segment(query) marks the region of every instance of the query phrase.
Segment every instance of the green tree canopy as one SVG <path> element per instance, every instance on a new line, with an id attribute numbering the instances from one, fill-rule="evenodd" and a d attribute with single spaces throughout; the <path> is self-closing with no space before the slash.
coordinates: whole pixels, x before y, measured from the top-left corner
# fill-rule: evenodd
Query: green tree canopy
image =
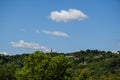
<path id="1" fill-rule="evenodd" d="M 22 69 L 17 71 L 16 74 L 16 78 L 19 80 L 63 80 L 68 79 L 71 75 L 70 71 L 71 69 L 70 70 L 71 64 L 69 59 L 62 55 L 60 55 L 53 57 L 52 57 L 48 54 L 43 54 L 42 52 L 38 52 L 38 51 L 32 54 L 27 57 L 25 57 L 24 66 Z"/>

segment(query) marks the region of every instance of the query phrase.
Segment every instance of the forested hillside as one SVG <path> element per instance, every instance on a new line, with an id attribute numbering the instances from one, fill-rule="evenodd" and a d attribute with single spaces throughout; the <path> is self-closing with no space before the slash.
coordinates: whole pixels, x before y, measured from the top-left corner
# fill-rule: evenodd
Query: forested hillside
<path id="1" fill-rule="evenodd" d="M 28 54 L 14 55 L 0 55 L 0 80 L 120 80 L 120 54 L 116 54 L 109 51 L 90 50 L 89 49 L 84 51 L 83 50 L 75 52 L 67 53 L 66 54 L 62 53 L 53 52 L 49 53 L 44 53 L 40 51 L 37 51 L 33 53 Z"/>

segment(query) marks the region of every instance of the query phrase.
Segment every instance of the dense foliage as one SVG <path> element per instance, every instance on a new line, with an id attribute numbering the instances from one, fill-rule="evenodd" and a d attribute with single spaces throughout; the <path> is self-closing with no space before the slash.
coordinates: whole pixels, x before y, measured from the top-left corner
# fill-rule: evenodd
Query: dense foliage
<path id="1" fill-rule="evenodd" d="M 107 51 L 89 50 L 84 51 L 83 50 L 75 52 L 69 53 L 63 54 L 65 53 L 59 53 L 53 52 L 49 53 L 45 53 L 38 51 L 35 52 L 30 54 L 14 55 L 0 55 L 0 80 L 120 80 L 120 54 L 116 54 L 109 51 L 105 52 Z"/>

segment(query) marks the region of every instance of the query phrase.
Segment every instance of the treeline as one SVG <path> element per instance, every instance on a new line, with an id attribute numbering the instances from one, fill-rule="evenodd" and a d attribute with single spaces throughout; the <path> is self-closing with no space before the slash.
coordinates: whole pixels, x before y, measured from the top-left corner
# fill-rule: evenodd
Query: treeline
<path id="1" fill-rule="evenodd" d="M 40 51 L 36 51 L 36 52 L 30 54 L 12 55 L 0 55 L 0 80 L 120 80 L 120 54 L 116 54 L 109 51 L 90 50 L 89 49 L 84 51 L 83 50 L 75 52 L 67 53 L 66 54 L 62 53 L 50 52 L 52 53 L 44 53 Z"/>

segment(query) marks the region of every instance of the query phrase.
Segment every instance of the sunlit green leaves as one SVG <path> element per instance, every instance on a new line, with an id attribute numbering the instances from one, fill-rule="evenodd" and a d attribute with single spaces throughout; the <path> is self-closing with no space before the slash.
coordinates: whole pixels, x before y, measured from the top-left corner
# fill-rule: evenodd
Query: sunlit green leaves
<path id="1" fill-rule="evenodd" d="M 25 57 L 24 66 L 22 69 L 17 71 L 16 74 L 16 78 L 19 80 L 23 79 L 32 80 L 63 80 L 68 77 L 72 77 L 71 76 L 70 70 L 71 66 L 70 60 L 63 55 L 60 55 L 53 57 L 52 56 L 48 54 L 44 54 L 41 52 L 36 52 L 32 54 L 27 57 Z"/>

